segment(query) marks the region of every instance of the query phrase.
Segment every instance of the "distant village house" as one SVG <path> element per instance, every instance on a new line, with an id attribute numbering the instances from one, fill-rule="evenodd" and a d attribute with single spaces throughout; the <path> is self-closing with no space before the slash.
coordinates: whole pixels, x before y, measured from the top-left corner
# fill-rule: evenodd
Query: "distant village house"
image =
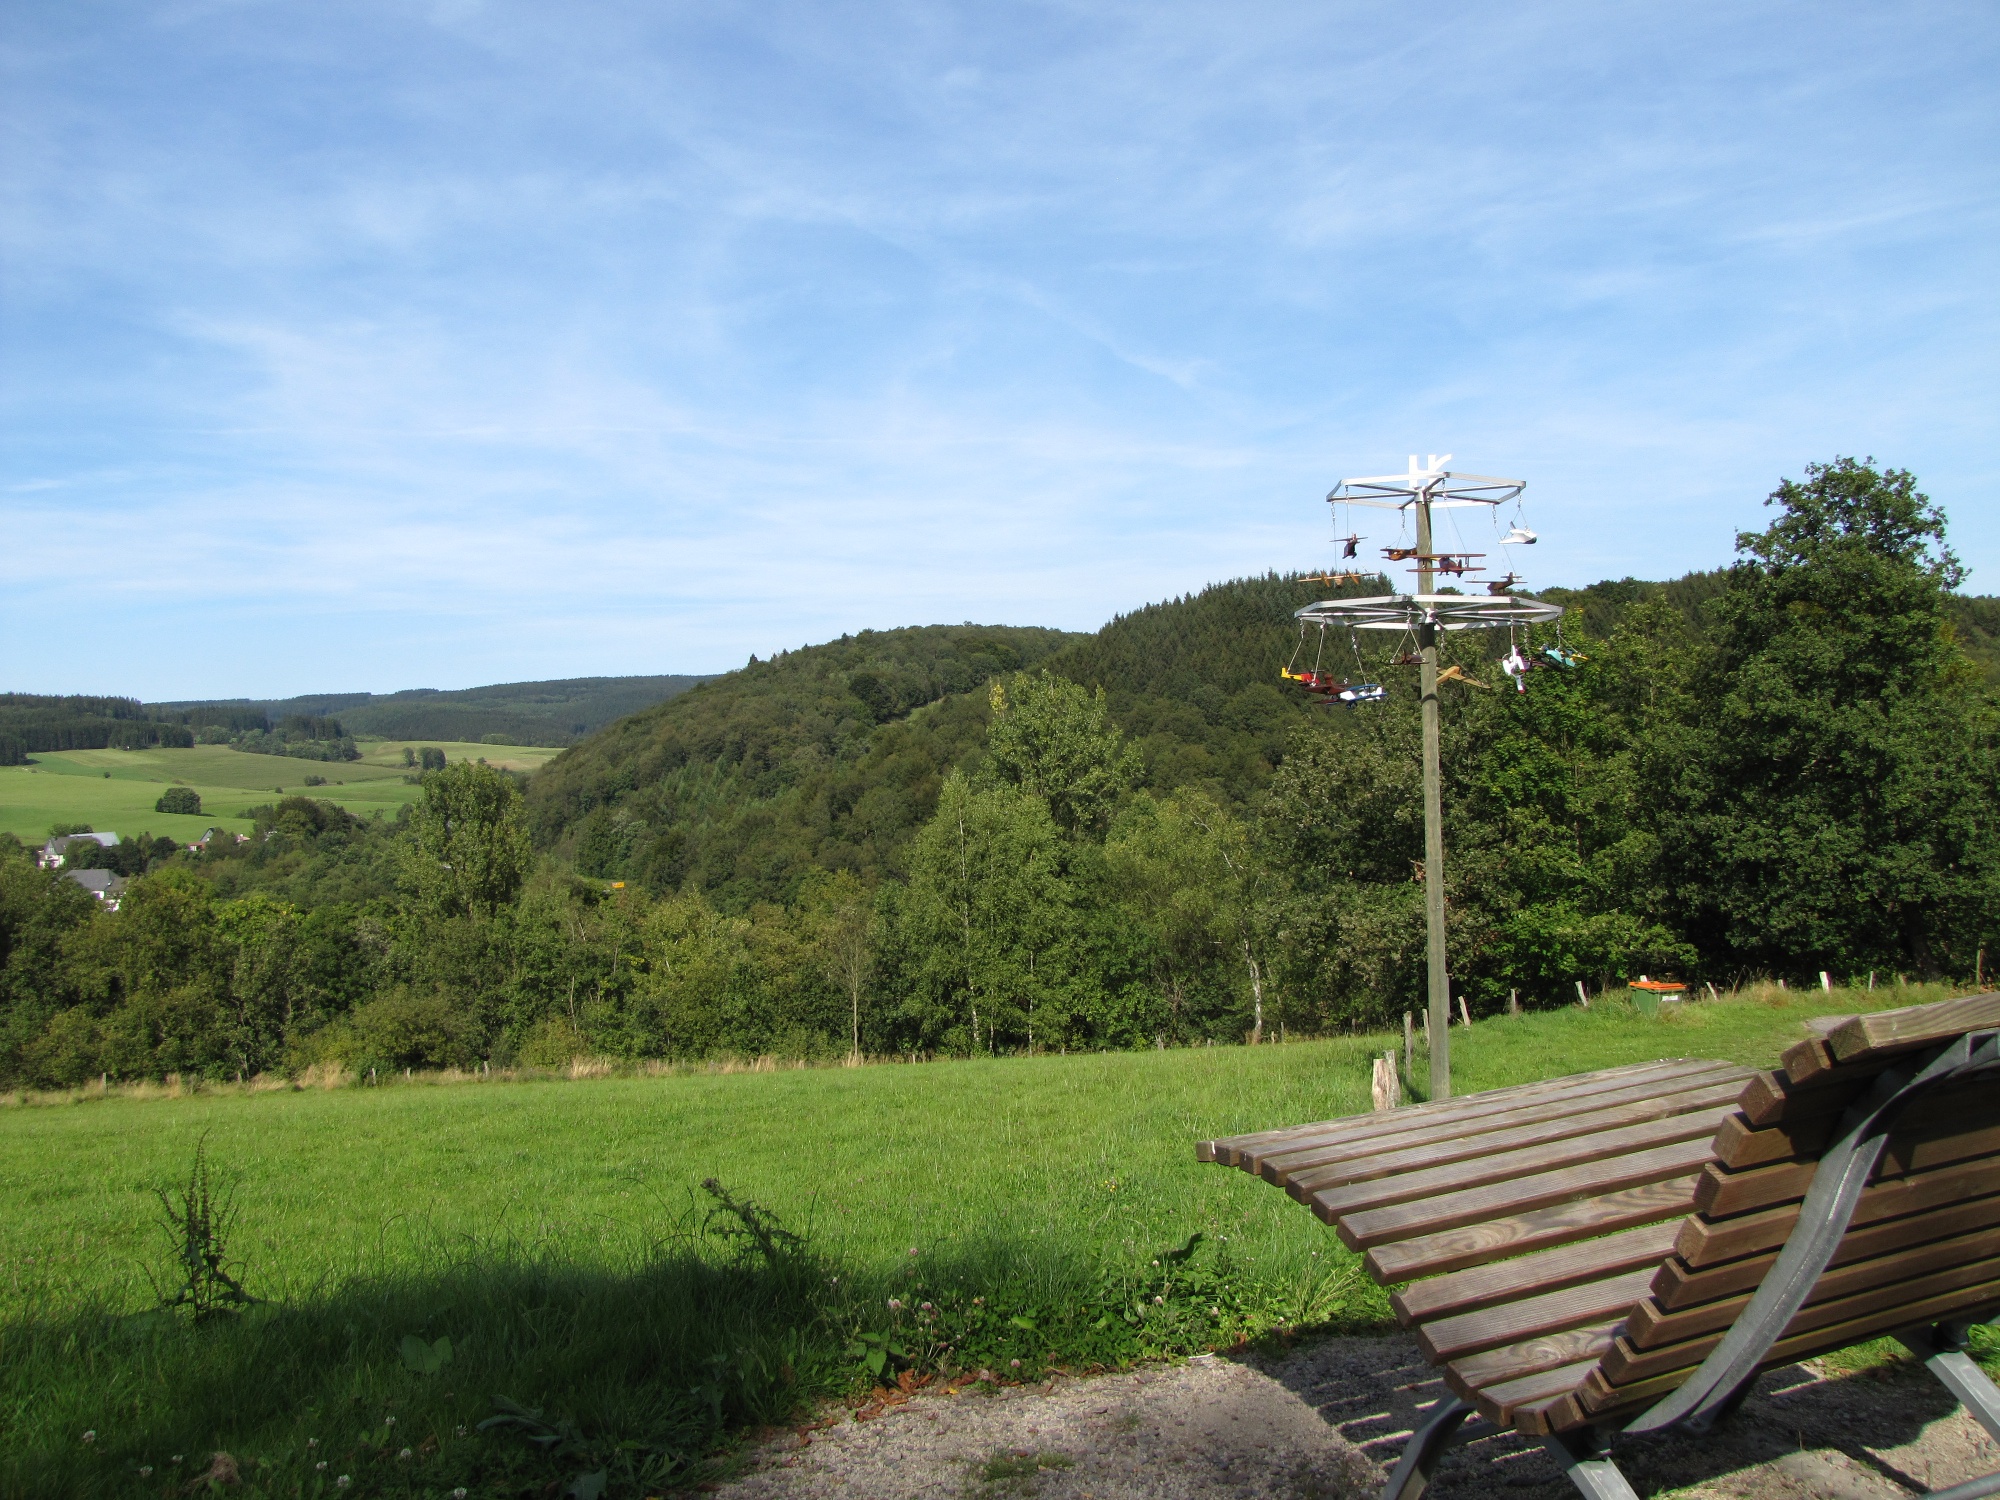
<path id="1" fill-rule="evenodd" d="M 119 906 L 119 898 L 127 883 L 125 879 L 103 869 L 63 871 L 64 878 L 75 882 L 105 904 L 107 910 L 116 911 Z"/>
<path id="2" fill-rule="evenodd" d="M 49 838 L 38 860 L 39 866 L 44 869 L 54 869 L 63 862 L 68 848 L 74 843 L 82 841 L 94 842 L 105 848 L 116 847 L 120 842 L 119 835 L 114 832 L 88 833 L 63 835 Z"/>

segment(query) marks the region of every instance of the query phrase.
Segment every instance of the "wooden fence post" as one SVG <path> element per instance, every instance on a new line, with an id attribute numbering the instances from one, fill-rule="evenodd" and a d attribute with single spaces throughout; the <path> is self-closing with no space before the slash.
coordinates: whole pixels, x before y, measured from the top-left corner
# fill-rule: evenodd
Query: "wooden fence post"
<path id="1" fill-rule="evenodd" d="M 1518 989 L 1510 988 L 1508 1011 L 1508 1015 L 1519 1015 L 1521 1010 L 1518 1001 Z"/>
<path id="2" fill-rule="evenodd" d="M 1583 982 L 1579 979 L 1575 983 L 1580 1005 L 1585 1009 L 1589 1009 L 1589 999 Z"/>
<path id="3" fill-rule="evenodd" d="M 1371 1093 L 1373 1107 L 1377 1112 L 1396 1109 L 1401 1103 L 1400 1080 L 1396 1069 L 1394 1049 L 1390 1049 L 1381 1056 L 1373 1059 Z"/>

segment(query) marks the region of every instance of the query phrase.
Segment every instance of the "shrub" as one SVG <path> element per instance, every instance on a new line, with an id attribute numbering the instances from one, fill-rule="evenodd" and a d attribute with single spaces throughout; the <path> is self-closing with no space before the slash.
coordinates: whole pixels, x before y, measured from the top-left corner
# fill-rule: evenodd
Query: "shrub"
<path id="1" fill-rule="evenodd" d="M 155 811 L 162 813 L 200 816 L 202 810 L 200 795 L 191 787 L 183 786 L 173 786 L 168 788 L 156 802 Z"/>

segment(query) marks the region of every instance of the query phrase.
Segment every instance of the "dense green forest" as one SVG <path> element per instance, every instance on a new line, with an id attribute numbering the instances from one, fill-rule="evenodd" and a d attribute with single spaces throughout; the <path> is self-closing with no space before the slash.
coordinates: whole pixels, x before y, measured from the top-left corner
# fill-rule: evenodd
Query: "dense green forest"
<path id="1" fill-rule="evenodd" d="M 1423 933 L 1415 675 L 1402 641 L 1301 637 L 1291 612 L 1322 589 L 1270 575 L 1136 611 L 1091 636 L 970 625 L 868 633 L 759 662 L 608 727 L 524 781 L 473 762 L 430 771 L 401 821 L 364 820 L 301 796 L 258 809 L 252 838 L 128 852 L 134 878 L 115 913 L 16 849 L 0 854 L 0 1071 L 11 1084 L 71 1084 L 86 1077 L 564 1061 L 573 1056 L 830 1055 L 1122 1047 L 1332 1031 L 1391 1020 L 1421 994 Z M 1994 601 L 1962 598 L 1941 515 L 1906 474 L 1842 460 L 1779 487 L 1769 527 L 1740 537 L 1734 566 L 1668 583 L 1612 582 L 1566 593 L 1562 634 L 1447 636 L 1445 787 L 1453 989 L 1477 1012 L 1554 1003 L 1644 972 L 1727 982 L 1749 976 L 1971 976 L 2000 932 L 2000 704 L 1989 673 Z M 1276 676 L 1293 654 L 1388 687 L 1382 704 L 1319 707 Z M 1539 664 L 1515 691 L 1494 660 L 1513 643 Z"/>
<path id="2" fill-rule="evenodd" d="M 281 700 L 207 700 L 151 704 L 147 711 L 164 720 L 193 725 L 213 725 L 239 730 L 268 728 L 295 717 L 339 717 L 348 733 L 380 738 L 564 746 L 621 718 L 669 700 L 706 679 L 698 674 L 584 678 L 502 684 L 459 690 L 413 689 L 388 694 L 352 693 L 316 694 Z"/>
<path id="3" fill-rule="evenodd" d="M 183 747 L 194 744 L 193 733 L 184 726 L 150 717 L 144 705 L 133 699 L 76 695 L 58 696 L 0 693 L 0 765 L 23 765 L 30 754 L 77 749 Z"/>

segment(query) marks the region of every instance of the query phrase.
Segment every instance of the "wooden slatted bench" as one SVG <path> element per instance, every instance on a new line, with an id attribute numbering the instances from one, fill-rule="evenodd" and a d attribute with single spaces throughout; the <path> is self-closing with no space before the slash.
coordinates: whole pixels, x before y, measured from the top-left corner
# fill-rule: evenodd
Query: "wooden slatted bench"
<path id="1" fill-rule="evenodd" d="M 1199 1143 L 1198 1159 L 1238 1167 L 1285 1189 L 1357 1251 L 1452 1392 L 1407 1446 L 1384 1500 L 1415 1500 L 1460 1422 L 1473 1413 L 1543 1440 L 1582 1492 L 1606 1500 L 1633 1496 L 1605 1451 L 1611 1432 L 1703 1427 L 1739 1403 L 1757 1372 L 1891 1333 L 1910 1345 L 2000 1442 L 2000 1394 L 1961 1350 L 1965 1327 L 2000 1313 L 2000 994 L 1829 1021 L 1786 1053 L 1778 1072 L 1674 1058 L 1371 1114 Z M 1958 1500 L 2000 1493 L 1999 1474 L 1941 1493 Z"/>

